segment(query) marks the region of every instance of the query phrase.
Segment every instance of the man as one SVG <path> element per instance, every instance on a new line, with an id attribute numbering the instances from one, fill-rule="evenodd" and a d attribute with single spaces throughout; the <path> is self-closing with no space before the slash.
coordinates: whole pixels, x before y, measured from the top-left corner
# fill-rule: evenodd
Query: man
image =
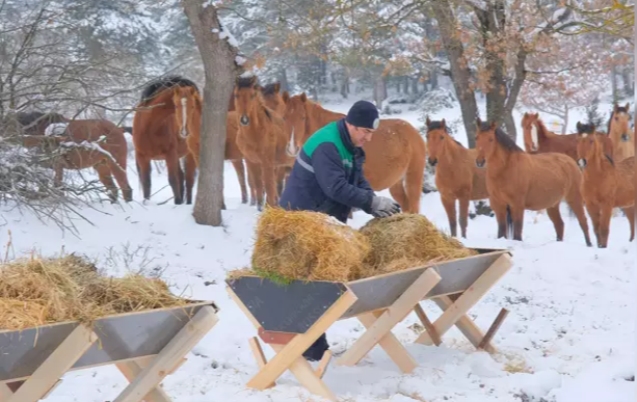
<path id="1" fill-rule="evenodd" d="M 371 103 L 366 101 L 358 101 L 350 109 L 346 117 L 328 124 L 313 134 L 306 142 L 301 149 L 287 181 L 279 202 L 280 207 L 290 210 L 307 210 L 325 213 L 345 223 L 352 208 L 357 208 L 376 217 L 387 217 L 401 211 L 399 205 L 391 199 L 386 197 L 376 196 L 363 174 L 362 168 L 365 158 L 362 145 L 371 140 L 373 133 L 378 127 L 380 121 L 377 108 Z M 308 360 L 320 360 L 324 352 L 329 349 L 325 333 L 302 355 Z"/>

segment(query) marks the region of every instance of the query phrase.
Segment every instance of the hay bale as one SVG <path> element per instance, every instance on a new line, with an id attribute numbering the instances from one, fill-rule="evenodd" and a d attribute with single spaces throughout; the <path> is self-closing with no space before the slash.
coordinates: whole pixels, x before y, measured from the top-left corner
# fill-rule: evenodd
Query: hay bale
<path id="1" fill-rule="evenodd" d="M 276 207 L 267 207 L 260 217 L 256 229 L 256 237 L 252 259 L 252 269 L 261 276 L 283 283 L 293 280 L 313 280 L 346 281 L 351 278 L 358 276 L 363 260 L 369 252 L 370 246 L 364 237 L 354 229 L 323 213 L 307 211 L 289 211 Z"/>
<path id="2" fill-rule="evenodd" d="M 189 301 L 171 294 L 167 285 L 159 279 L 146 278 L 140 275 L 131 275 L 121 278 L 111 278 L 101 275 L 96 267 L 85 258 L 73 255 L 57 258 L 33 258 L 16 260 L 0 266 L 0 330 L 16 330 L 67 321 L 78 321 L 89 324 L 94 320 L 103 316 L 161 308 L 187 305 Z"/>
<path id="3" fill-rule="evenodd" d="M 361 274 L 361 278 L 389 272 L 393 272 L 419 266 L 428 263 L 466 257 L 477 254 L 477 252 L 467 248 L 459 241 L 439 231 L 424 215 L 402 213 L 385 218 L 374 218 L 360 229 L 360 233 L 366 237 L 371 246 L 371 250 L 364 262 L 364 270 Z"/>

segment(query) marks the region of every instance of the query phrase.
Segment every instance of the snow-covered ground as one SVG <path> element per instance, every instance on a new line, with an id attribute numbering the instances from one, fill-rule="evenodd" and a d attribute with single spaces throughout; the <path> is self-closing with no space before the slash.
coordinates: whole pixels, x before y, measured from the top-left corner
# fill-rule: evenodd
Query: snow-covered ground
<path id="1" fill-rule="evenodd" d="M 635 343 L 635 244 L 628 243 L 629 229 L 625 217 L 613 217 L 608 249 L 587 248 L 576 220 L 564 212 L 566 227 L 564 242 L 556 243 L 553 226 L 547 216 L 526 212 L 523 243 L 496 239 L 496 219 L 480 215 L 469 222 L 467 246 L 512 249 L 514 267 L 469 313 L 485 331 L 503 306 L 511 312 L 493 341 L 500 353 L 494 356 L 476 351 L 454 327 L 445 335 L 441 347 L 414 345 L 418 319 L 413 313 L 393 331 L 420 363 L 417 370 L 403 376 L 379 347 L 352 369 L 331 364 L 324 379 L 342 401 L 513 402 L 626 402 L 635 400 L 634 371 Z M 256 332 L 226 293 L 224 282 L 227 271 L 249 265 L 254 225 L 259 215 L 255 208 L 240 204 L 240 191 L 234 170 L 228 163 L 225 173 L 225 196 L 228 209 L 223 212 L 224 228 L 214 228 L 195 224 L 191 216 L 192 206 L 141 205 L 141 191 L 136 188 L 133 203 L 126 205 L 101 205 L 81 211 L 92 224 L 77 220 L 78 237 L 41 223 L 36 218 L 1 209 L 7 224 L 0 229 L 0 244 L 6 244 L 9 229 L 13 244 L 9 257 L 28 254 L 33 248 L 45 255 L 74 251 L 96 257 L 115 276 L 142 267 L 148 272 L 160 271 L 175 293 L 198 299 L 212 299 L 221 307 L 219 324 L 198 344 L 183 366 L 164 381 L 164 389 L 177 402 L 250 401 L 321 401 L 300 387 L 288 371 L 273 389 L 261 392 L 246 388 L 245 384 L 258 370 L 246 341 Z M 110 402 L 126 385 L 124 377 L 112 366 L 72 372 L 45 401 L 50 402 Z M 328 339 L 336 355 L 349 347 L 360 335 L 363 327 L 354 319 L 339 322 L 328 331 Z M 437 192 L 422 196 L 421 212 L 447 232 L 447 219 Z M 153 183 L 154 201 L 164 201 L 172 195 L 164 172 L 154 172 Z M 391 105 L 406 112 L 390 116 L 403 118 L 420 128 L 422 111 L 407 111 L 407 105 Z M 359 97 L 353 96 L 348 101 L 324 104 L 331 109 L 343 112 Z M 430 118 L 459 119 L 459 109 L 446 109 Z M 363 225 L 370 217 L 358 211 L 350 223 L 354 228 Z M 441 313 L 431 302 L 422 305 L 433 320 Z M 129 169 L 129 182 L 137 183 L 135 169 Z M 457 139 L 467 143 L 460 127 Z M 602 104 L 604 114 L 611 110 L 609 104 Z M 571 133 L 578 118 L 571 117 Z M 266 358 L 274 353 L 265 347 Z M 521 129 L 517 143 L 522 144 Z"/>

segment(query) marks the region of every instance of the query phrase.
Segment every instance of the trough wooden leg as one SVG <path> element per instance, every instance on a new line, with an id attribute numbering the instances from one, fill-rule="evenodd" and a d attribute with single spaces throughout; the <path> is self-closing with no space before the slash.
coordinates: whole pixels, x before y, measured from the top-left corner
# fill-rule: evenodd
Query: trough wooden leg
<path id="1" fill-rule="evenodd" d="M 408 373 L 412 371 L 417 364 L 402 345 L 390 331 L 409 314 L 414 308 L 437 284 L 442 279 L 433 267 L 424 271 L 416 281 L 386 310 L 377 316 L 372 313 L 363 314 L 358 318 L 368 330 L 338 359 L 337 364 L 351 366 L 357 364 L 364 356 L 368 354 L 375 345 L 379 344 L 402 371 Z"/>
<path id="2" fill-rule="evenodd" d="M 324 397 L 329 400 L 336 401 L 336 397 L 322 380 L 322 376 L 331 356 L 327 350 L 316 371 L 302 355 L 304 351 L 308 348 L 356 302 L 357 298 L 349 289 L 340 296 L 338 300 L 328 308 L 322 316 L 303 334 L 297 334 L 284 345 L 269 343 L 276 353 L 274 357 L 267 363 L 257 339 L 253 338 L 250 343 L 260 371 L 247 382 L 247 387 L 263 390 L 274 385 L 277 378 L 289 369 L 303 387 L 312 393 Z M 227 292 L 240 309 L 258 331 L 262 326 L 230 287 L 226 287 Z"/>
<path id="3" fill-rule="evenodd" d="M 136 361 L 130 361 L 122 363 L 117 363 L 116 366 L 119 370 L 127 379 L 131 384 L 134 380 L 150 362 L 149 359 L 141 359 Z M 147 402 L 170 402 L 171 400 L 167 394 L 158 386 L 152 389 L 149 393 L 145 395 L 143 400 Z"/>
<path id="4" fill-rule="evenodd" d="M 441 337 L 454 325 L 461 331 L 477 349 L 484 336 L 480 330 L 475 324 L 466 314 L 470 308 L 474 306 L 490 289 L 493 285 L 505 275 L 512 266 L 511 257 L 507 254 L 503 254 L 466 290 L 454 301 L 448 296 L 444 296 L 433 299 L 441 308 L 444 312 L 433 324 L 436 333 Z M 434 343 L 427 331 L 423 331 L 414 342 L 426 345 L 431 345 Z M 483 349 L 493 354 L 496 350 L 492 345 L 486 344 Z"/>
<path id="5" fill-rule="evenodd" d="M 10 389 L 8 385 L 4 383 L 0 383 L 0 402 L 7 402 L 9 399 L 13 394 L 12 390 Z"/>
<path id="6" fill-rule="evenodd" d="M 83 325 L 78 325 L 59 346 L 34 372 L 15 393 L 6 400 L 9 402 L 36 402 L 43 398 L 54 388 L 61 378 L 91 346 L 98 338 L 96 334 L 90 329 Z"/>
<path id="7" fill-rule="evenodd" d="M 218 317 L 213 308 L 209 306 L 205 306 L 199 310 L 188 324 L 183 328 L 179 332 L 162 350 L 159 354 L 148 363 L 113 402 L 139 402 L 148 395 L 151 390 L 158 390 L 161 382 L 182 360 L 187 353 L 215 326 L 218 321 Z M 163 398 L 169 398 L 164 395 Z"/>

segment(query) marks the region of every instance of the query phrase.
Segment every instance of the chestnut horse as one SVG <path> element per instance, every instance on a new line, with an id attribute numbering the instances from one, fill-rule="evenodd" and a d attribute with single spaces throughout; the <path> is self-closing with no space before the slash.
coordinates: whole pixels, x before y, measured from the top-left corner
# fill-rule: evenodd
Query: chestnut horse
<path id="1" fill-rule="evenodd" d="M 59 187 L 62 183 L 64 169 L 71 170 L 80 170 L 86 168 L 93 167 L 98 174 L 99 179 L 109 192 L 109 198 L 114 203 L 118 197 L 118 189 L 113 180 L 113 175 L 122 192 L 122 196 L 126 202 L 132 201 L 132 191 L 127 178 L 127 144 L 124 134 L 124 130 L 108 120 L 98 119 L 86 119 L 70 120 L 59 114 L 55 113 L 46 114 L 38 112 L 17 113 L 17 120 L 23 126 L 25 133 L 28 137 L 24 137 L 24 145 L 28 147 L 35 147 L 41 145 L 51 145 L 55 154 L 51 162 L 45 164 L 55 170 L 54 184 Z"/>
<path id="2" fill-rule="evenodd" d="M 188 135 L 188 125 L 179 125 L 175 113 L 185 116 L 189 115 L 188 108 L 189 98 L 192 105 L 192 93 L 199 93 L 197 86 L 193 81 L 179 76 L 168 76 L 153 81 L 142 91 L 141 100 L 137 106 L 133 121 L 133 139 L 137 169 L 143 189 L 143 196 L 145 201 L 149 200 L 151 195 L 151 160 L 165 160 L 168 173 L 169 183 L 172 189 L 175 205 L 183 204 L 184 192 L 184 173 L 180 164 L 180 159 L 185 157 L 186 204 L 192 204 L 192 191 L 196 169 L 195 158 L 188 148 L 186 142 Z M 174 93 L 181 87 L 191 87 L 194 91 L 188 93 L 190 97 L 175 98 Z"/>
<path id="3" fill-rule="evenodd" d="M 236 110 L 239 116 L 239 129 L 236 142 L 248 165 L 249 176 L 252 175 L 257 193 L 257 207 L 261 212 L 263 203 L 263 195 L 264 186 L 268 205 L 276 206 L 278 202 L 277 179 L 277 167 L 292 166 L 296 152 L 293 139 L 291 141 L 287 129 L 286 121 L 266 105 L 254 75 L 248 77 L 238 77 L 234 91 Z"/>
<path id="4" fill-rule="evenodd" d="M 426 144 L 419 132 L 409 123 L 400 119 L 382 119 L 378 128 L 372 136 L 372 140 L 363 146 L 366 156 L 366 161 L 363 166 L 363 173 L 374 191 L 389 189 L 391 195 L 400 205 L 402 210 L 409 213 L 419 213 L 421 192 L 426 161 Z M 285 118 L 294 130 L 294 137 L 298 148 L 316 131 L 331 122 L 343 118 L 344 114 L 330 111 L 308 99 L 305 93 L 291 97 L 285 91 L 283 98 L 287 106 Z"/>
<path id="5" fill-rule="evenodd" d="M 577 122 L 578 132 L 578 163 L 583 173 L 582 192 L 587 210 L 592 221 L 599 248 L 606 248 L 608 243 L 609 230 L 612 212 L 615 207 L 621 208 L 628 219 L 630 227 L 630 242 L 634 239 L 635 224 L 634 197 L 635 186 L 634 179 L 635 157 L 631 156 L 618 162 L 613 159 L 614 146 L 609 136 L 595 131 L 594 124 L 581 124 Z"/>
<path id="6" fill-rule="evenodd" d="M 496 216 L 498 227 L 498 238 L 505 237 L 507 218 L 512 219 L 513 239 L 521 241 L 525 210 L 537 211 L 545 209 L 555 228 L 557 241 L 563 241 L 564 225 L 559 208 L 561 200 L 565 200 L 574 212 L 584 234 L 587 246 L 592 246 L 590 240 L 580 187 L 583 178 L 575 161 L 561 153 L 528 154 L 521 149 L 506 133 L 496 126 L 495 122 L 489 123 L 481 121 L 479 116 L 476 121 L 477 128 L 476 137 L 476 146 L 477 150 L 476 165 L 481 168 L 486 165 L 486 183 L 489 194 L 490 205 Z"/>
<path id="7" fill-rule="evenodd" d="M 470 200 L 480 200 L 488 198 L 488 193 L 486 185 L 485 170 L 477 167 L 475 162 L 477 150 L 465 148 L 448 133 L 445 119 L 438 121 L 431 121 L 428 116 L 426 120 L 427 132 L 426 136 L 429 156 L 428 160 L 430 165 L 436 167 L 435 182 L 448 218 L 452 236 L 457 236 L 456 225 L 456 200 L 459 200 L 461 237 L 466 238 L 466 231 L 468 220 L 469 204 Z"/>
<path id="8" fill-rule="evenodd" d="M 629 102 L 624 106 L 618 106 L 615 102 L 608 124 L 607 133 L 611 140 L 614 147 L 613 153 L 615 162 L 619 163 L 624 159 L 635 155 L 634 142 L 634 130 L 631 130 L 629 122 L 630 122 L 631 118 L 629 111 Z"/>
<path id="9" fill-rule="evenodd" d="M 524 113 L 521 123 L 523 131 L 525 149 L 529 153 L 537 153 L 556 152 L 565 154 L 569 156 L 575 161 L 577 160 L 577 154 L 576 150 L 577 144 L 577 134 L 572 134 L 560 135 L 548 130 L 544 123 L 539 117 L 539 113 Z"/>

